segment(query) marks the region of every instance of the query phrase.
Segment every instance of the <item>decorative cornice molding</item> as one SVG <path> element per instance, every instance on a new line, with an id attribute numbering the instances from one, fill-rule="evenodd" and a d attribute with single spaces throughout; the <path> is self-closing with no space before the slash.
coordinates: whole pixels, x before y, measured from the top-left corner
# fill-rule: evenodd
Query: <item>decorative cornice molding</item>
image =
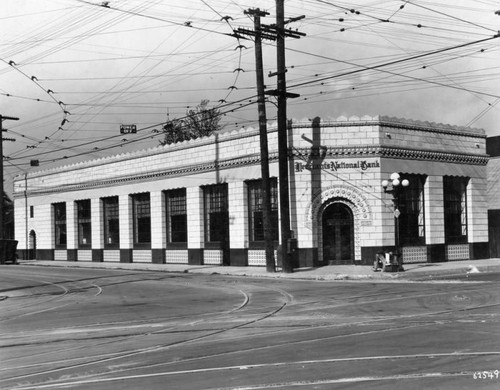
<path id="1" fill-rule="evenodd" d="M 419 150 L 403 148 L 374 146 L 360 146 L 358 147 L 341 147 L 319 148 L 296 148 L 290 153 L 295 157 L 338 157 L 381 157 L 403 159 L 429 161 L 437 161 L 441 162 L 465 164 L 484 165 L 488 163 L 489 157 L 485 155 L 481 155 L 454 153 L 450 153 L 439 151 L 435 151 Z"/>
<path id="2" fill-rule="evenodd" d="M 379 153 L 380 158 L 381 157 L 415 160 L 434 161 L 450 163 L 465 164 L 482 165 L 486 166 L 489 159 L 487 155 L 480 155 L 460 153 L 450 153 L 439 151 L 416 150 L 412 149 L 401 148 L 381 147 Z"/>
<path id="3" fill-rule="evenodd" d="M 477 138 L 482 138 L 486 139 L 487 137 L 483 129 L 452 125 L 441 123 L 415 120 L 386 116 L 380 116 L 365 116 L 361 117 L 353 116 L 348 118 L 343 116 L 336 118 L 321 118 L 317 125 L 321 128 L 330 127 L 352 127 L 375 126 L 406 129 L 410 130 L 430 132 Z M 312 120 L 303 120 L 291 123 L 292 128 L 312 128 Z"/>
<path id="4" fill-rule="evenodd" d="M 295 148 L 289 151 L 289 157 L 296 157 L 300 158 L 309 157 L 351 158 L 360 157 L 372 157 L 426 161 L 430 161 L 459 164 L 480 165 L 486 166 L 489 160 L 488 156 L 440 152 L 441 151 L 430 151 L 374 146 L 361 146 L 357 147 L 334 147 L 324 149 L 316 148 Z M 225 169 L 260 164 L 260 153 L 255 153 L 250 155 L 204 164 L 197 164 L 149 172 L 138 175 L 128 175 L 96 181 L 90 181 L 60 186 L 50 186 L 33 190 L 28 189 L 27 195 L 39 195 L 72 191 L 76 191 L 93 188 L 102 188 L 134 182 L 138 183 L 151 181 L 161 178 L 168 178 L 213 171 L 219 169 Z M 270 152 L 269 161 L 276 161 L 278 157 L 278 152 Z M 20 198 L 24 196 L 23 188 L 14 193 L 14 198 Z"/>
<path id="5" fill-rule="evenodd" d="M 27 195 L 44 195 L 42 194 L 76 191 L 93 188 L 103 188 L 133 182 L 146 182 L 155 180 L 159 178 L 174 177 L 207 172 L 214 171 L 218 169 L 225 169 L 260 164 L 260 153 L 253 154 L 231 159 L 217 161 L 207 164 L 198 164 L 175 168 L 148 172 L 138 175 L 128 175 L 95 181 L 89 181 L 61 186 L 49 186 L 40 189 L 30 190 L 28 185 Z M 269 161 L 278 161 L 278 152 L 269 153 Z M 25 196 L 24 192 L 15 192 L 13 198 L 21 198 Z"/>

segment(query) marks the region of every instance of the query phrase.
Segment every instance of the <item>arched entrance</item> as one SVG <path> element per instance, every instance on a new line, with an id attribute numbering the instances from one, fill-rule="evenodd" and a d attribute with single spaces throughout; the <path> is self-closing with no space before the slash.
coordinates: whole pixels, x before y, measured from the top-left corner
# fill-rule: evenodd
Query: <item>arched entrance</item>
<path id="1" fill-rule="evenodd" d="M 28 254 L 28 260 L 32 260 L 36 258 L 36 234 L 34 230 L 31 230 L 29 234 Z"/>
<path id="2" fill-rule="evenodd" d="M 323 257 L 323 261 L 329 264 L 352 264 L 354 261 L 354 220 L 352 210 L 346 204 L 339 202 L 333 202 L 324 209 L 322 216 Z"/>

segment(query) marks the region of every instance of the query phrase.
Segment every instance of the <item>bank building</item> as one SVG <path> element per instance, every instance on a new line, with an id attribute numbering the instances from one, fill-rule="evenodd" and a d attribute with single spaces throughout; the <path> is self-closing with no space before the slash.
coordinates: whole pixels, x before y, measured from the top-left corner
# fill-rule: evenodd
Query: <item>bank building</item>
<path id="1" fill-rule="evenodd" d="M 382 116 L 319 118 L 290 121 L 287 129 L 289 173 L 290 224 L 295 240 L 293 268 L 342 264 L 372 264 L 376 252 L 400 249 L 405 263 L 418 263 L 488 258 L 488 228 L 486 136 L 484 130 Z M 197 264 L 226 264 L 230 266 L 265 266 L 259 129 L 243 128 L 192 140 L 24 174 L 16 177 L 14 184 L 15 228 L 20 258 L 96 262 L 139 262 Z M 279 246 L 278 145 L 277 127 L 271 124 L 268 128 L 269 158 L 273 235 L 276 250 Z"/>

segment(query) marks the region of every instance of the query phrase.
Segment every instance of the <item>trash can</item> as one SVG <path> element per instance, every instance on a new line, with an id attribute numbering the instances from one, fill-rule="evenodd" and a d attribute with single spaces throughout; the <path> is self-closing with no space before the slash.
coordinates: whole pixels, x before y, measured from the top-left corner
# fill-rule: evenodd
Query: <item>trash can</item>
<path id="1" fill-rule="evenodd" d="M 299 262 L 298 255 L 298 243 L 296 238 L 289 238 L 287 244 L 287 252 L 291 260 L 293 268 L 298 267 Z"/>

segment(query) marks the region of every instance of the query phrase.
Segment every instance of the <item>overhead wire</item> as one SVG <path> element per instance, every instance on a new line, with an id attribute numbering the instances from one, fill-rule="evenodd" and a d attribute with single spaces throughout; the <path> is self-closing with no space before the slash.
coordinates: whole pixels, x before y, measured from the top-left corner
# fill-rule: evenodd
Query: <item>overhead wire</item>
<path id="1" fill-rule="evenodd" d="M 130 98 L 135 95 L 139 95 L 141 90 L 147 94 L 148 86 L 147 80 L 155 80 L 155 77 L 148 77 L 148 75 L 144 73 L 140 74 L 132 75 L 126 78 L 141 80 L 141 89 L 138 89 L 139 84 L 135 84 L 134 89 L 129 88 L 129 89 L 123 88 L 123 95 L 121 101 L 116 101 L 114 105 L 108 105 L 108 107 L 115 106 L 121 106 L 125 107 L 127 103 L 128 104 L 134 104 Z M 303 81 L 306 84 L 302 84 L 302 86 L 297 86 L 294 88 L 309 88 L 314 87 L 318 85 L 319 78 L 313 75 L 309 76 L 309 81 L 305 73 L 305 77 Z M 383 65 L 388 67 L 387 69 L 394 68 L 390 70 L 394 72 L 394 76 L 401 76 L 396 73 L 411 71 L 411 67 L 408 67 L 407 70 L 404 70 L 403 63 L 396 63 L 392 65 Z M 80 102 L 74 102 L 76 108 L 78 103 L 80 104 L 80 107 L 82 107 L 86 104 L 92 104 L 97 105 L 106 106 L 106 102 L 109 102 L 109 99 L 103 99 L 101 104 L 97 101 L 99 100 L 94 97 L 93 101 L 88 103 Z M 415 77 L 415 79 L 407 79 L 406 85 L 411 85 L 408 83 L 419 83 L 428 78 L 427 77 L 423 78 L 419 77 Z M 347 73 L 341 77 L 336 75 L 338 72 L 332 72 L 331 77 L 333 77 L 332 80 L 337 78 L 346 78 L 352 75 L 352 73 Z M 429 77 L 428 79 L 436 82 L 435 86 L 441 86 L 438 84 L 444 82 L 438 78 L 433 78 L 435 79 Z M 377 71 L 375 69 L 369 70 L 370 66 L 365 65 L 366 69 L 362 72 L 366 74 Z M 380 28 L 385 28 L 383 27 L 388 25 L 384 23 L 386 22 L 376 23 L 375 27 L 376 26 L 380 26 Z M 317 2 L 313 1 L 306 1 L 305 4 L 317 4 Z M 359 25 L 361 30 L 367 31 L 366 26 Z M 161 85 L 167 86 L 168 82 L 164 78 L 164 84 Z M 293 82 L 293 83 L 289 84 L 289 89 L 291 84 L 292 88 L 297 83 Z M 348 66 L 358 66 L 360 65 L 353 62 L 353 64 Z M 231 90 L 227 92 L 235 93 L 238 91 L 236 90 Z M 332 59 L 332 64 L 339 63 L 333 59 Z M 212 11 L 217 14 L 217 10 L 215 7 Z M 110 93 L 110 95 L 119 94 L 119 92 L 113 92 L 115 93 Z M 189 76 L 189 71 L 186 71 L 186 77 Z M 424 36 L 420 30 L 419 32 L 420 36 Z M 212 1 L 209 7 L 214 6 Z M 459 31 L 453 29 L 449 32 Z M 401 38 L 410 39 L 409 36 Z M 396 84 L 392 83 L 392 87 L 394 88 Z M 219 92 L 220 92 L 224 89 L 220 87 Z M 307 55 L 307 53 L 303 50 L 303 54 Z M 239 89 L 245 89 L 241 85 Z M 178 21 L 178 25 L 180 24 L 184 24 Z M 443 35 L 443 39 L 451 39 L 444 37 Z M 239 56 L 241 62 L 241 52 Z M 404 24 L 400 24 L 400 26 L 405 26 Z M 410 64 L 413 61 L 408 60 Z M 294 50 L 289 48 L 286 50 Z M 322 81 L 330 81 L 328 79 Z M 233 6 L 236 3 L 233 1 Z M 373 19 L 377 22 L 376 18 Z M 364 13 L 362 17 L 365 17 Z M 438 16 L 444 16 L 443 14 Z M 309 53 L 310 55 L 315 53 Z M 435 57 L 438 57 L 437 53 Z M 239 69 L 242 66 L 238 66 Z M 240 77 L 240 74 L 236 75 Z M 91 123 L 90 121 L 85 123 Z M 377 67 L 377 63 L 375 62 L 375 63 Z M 354 68 L 350 70 L 355 70 Z M 72 91 L 67 91 L 70 93 Z M 135 103 L 138 105 L 140 103 Z M 223 14 L 217 15 L 219 16 Z M 125 97 L 129 96 L 129 98 Z M 392 18 L 392 16 L 389 17 Z M 229 49 L 228 52 L 229 55 Z M 473 79 L 470 80 L 473 81 Z M 473 27 L 475 26 L 470 26 Z M 386 61 L 389 62 L 391 61 Z M 164 77 L 166 76 L 161 76 Z M 118 80 L 120 79 L 115 79 Z M 418 84 L 413 84 L 416 85 Z M 143 103 L 146 104 L 148 103 Z"/>

